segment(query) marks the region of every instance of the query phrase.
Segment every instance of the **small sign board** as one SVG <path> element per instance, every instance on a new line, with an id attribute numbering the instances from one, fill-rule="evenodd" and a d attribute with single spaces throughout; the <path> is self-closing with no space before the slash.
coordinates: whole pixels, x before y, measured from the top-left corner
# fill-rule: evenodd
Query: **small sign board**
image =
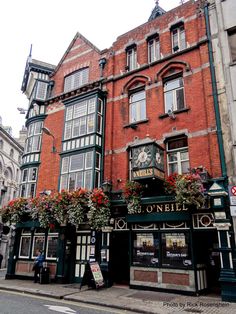
<path id="1" fill-rule="evenodd" d="M 232 217 L 236 217 L 236 206 L 230 206 L 230 212 Z"/>
<path id="2" fill-rule="evenodd" d="M 81 282 L 80 288 L 80 290 L 82 286 L 87 284 L 89 286 L 97 289 L 103 287 L 104 285 L 104 279 L 99 265 L 98 262 L 94 261 L 90 262 L 89 261 L 86 265 L 84 275 Z"/>

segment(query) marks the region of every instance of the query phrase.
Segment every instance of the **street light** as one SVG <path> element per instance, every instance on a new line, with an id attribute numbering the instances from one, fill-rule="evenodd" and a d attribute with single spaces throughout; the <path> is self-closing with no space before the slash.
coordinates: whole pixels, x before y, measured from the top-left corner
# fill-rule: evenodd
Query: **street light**
<path id="1" fill-rule="evenodd" d="M 57 152 L 55 145 L 55 137 L 47 127 L 42 127 L 42 131 L 47 135 L 52 137 L 53 139 L 53 143 L 52 152 L 55 153 Z"/>

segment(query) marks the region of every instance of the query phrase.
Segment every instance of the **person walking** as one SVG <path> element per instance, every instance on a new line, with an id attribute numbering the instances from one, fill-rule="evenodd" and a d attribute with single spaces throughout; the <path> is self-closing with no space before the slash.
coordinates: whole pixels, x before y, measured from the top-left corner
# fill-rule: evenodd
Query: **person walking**
<path id="1" fill-rule="evenodd" d="M 40 270 L 43 266 L 44 259 L 44 255 L 41 249 L 37 252 L 37 256 L 35 260 L 33 268 L 34 272 L 34 283 L 37 283 L 39 280 Z"/>

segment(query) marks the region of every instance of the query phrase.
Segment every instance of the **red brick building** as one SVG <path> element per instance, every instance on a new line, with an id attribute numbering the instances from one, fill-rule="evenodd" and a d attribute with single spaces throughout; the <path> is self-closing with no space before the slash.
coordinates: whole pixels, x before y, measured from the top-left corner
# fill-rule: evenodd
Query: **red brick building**
<path id="1" fill-rule="evenodd" d="M 21 196 L 33 196 L 44 191 L 72 190 L 82 186 L 91 189 L 105 183 L 111 187 L 111 226 L 107 227 L 99 235 L 96 248 L 96 257 L 109 282 L 124 282 L 132 286 L 196 293 L 218 287 L 220 272 L 223 279 L 222 269 L 233 273 L 231 242 L 226 240 L 227 252 L 221 250 L 222 242 L 217 239 L 217 221 L 219 217 L 228 226 L 228 213 L 223 202 L 225 178 L 222 173 L 223 157 L 219 138 L 212 84 L 207 33 L 202 1 L 190 1 L 166 13 L 156 4 L 148 22 L 120 36 L 108 50 L 100 51 L 78 32 L 56 68 L 33 60 L 28 60 L 22 88 L 30 100 L 27 120 L 30 142 L 25 151 L 21 192 Z M 61 227 L 52 234 L 35 227 L 28 232 L 23 226 L 19 227 L 19 243 L 15 268 L 10 271 L 18 275 L 33 256 L 36 245 L 29 249 L 28 256 L 21 255 L 22 237 L 32 238 L 32 243 L 41 237 L 41 245 L 48 251 L 50 241 L 58 239 L 58 250 L 48 261 L 54 278 L 80 282 L 90 253 L 90 242 L 93 236 L 88 226 L 84 225 L 74 230 L 66 231 Z M 164 179 L 173 173 L 186 174 L 191 169 L 199 169 L 204 182 L 206 203 L 200 209 L 177 204 L 174 197 L 165 193 Z M 128 180 L 139 182 L 144 187 L 138 210 L 128 208 L 121 195 Z M 40 82 L 44 84 L 43 98 L 31 97 L 32 86 Z M 227 228 L 222 231 L 218 230 L 218 236 L 225 239 L 229 236 Z M 32 189 L 32 179 L 26 173 L 35 173 Z"/>

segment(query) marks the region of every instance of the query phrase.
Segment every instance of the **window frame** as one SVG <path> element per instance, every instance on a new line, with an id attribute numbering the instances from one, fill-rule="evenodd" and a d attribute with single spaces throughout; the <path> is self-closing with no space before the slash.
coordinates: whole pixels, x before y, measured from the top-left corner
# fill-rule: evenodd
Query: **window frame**
<path id="1" fill-rule="evenodd" d="M 138 65 L 137 60 L 137 47 L 138 46 L 134 45 L 130 47 L 127 47 L 126 52 L 126 67 L 128 71 L 131 71 L 137 69 Z"/>
<path id="2" fill-rule="evenodd" d="M 69 92 L 86 84 L 89 82 L 89 67 L 85 67 L 71 73 L 64 77 L 64 87 L 63 89 L 64 93 Z"/>
<path id="3" fill-rule="evenodd" d="M 146 91 L 144 87 L 138 90 L 130 91 L 129 96 L 129 122 L 130 124 L 134 124 L 138 123 L 147 119 L 146 96 Z M 144 97 L 140 99 L 136 100 L 132 100 L 132 99 L 136 94 L 136 96 L 141 93 L 143 93 Z M 140 117 L 140 119 L 134 119 L 132 111 L 132 110 L 135 104 L 135 118 L 137 118 L 137 112 Z M 142 109 L 145 109 L 145 114 L 142 118 Z M 144 108 L 141 107 L 143 106 Z M 138 105 L 138 109 L 137 107 Z"/>
<path id="4" fill-rule="evenodd" d="M 29 258 L 30 256 L 30 251 L 32 243 L 32 237 L 30 231 L 26 232 L 23 231 L 25 230 L 23 230 L 20 237 L 19 252 L 18 256 L 20 257 L 18 258 Z M 24 238 L 29 238 L 30 240 L 29 242 L 28 255 L 20 255 L 22 246 L 22 239 Z"/>
<path id="5" fill-rule="evenodd" d="M 36 253 L 34 256 L 35 246 L 35 239 L 38 238 L 42 238 L 44 239 L 42 248 L 38 248 L 43 251 L 44 251 L 46 238 L 45 233 L 41 232 L 37 233 L 38 232 L 34 233 L 33 237 L 32 238 L 32 247 L 31 258 L 35 258 L 37 257 Z"/>
<path id="6" fill-rule="evenodd" d="M 181 25 L 176 25 L 171 28 L 171 39 L 172 49 L 172 53 L 176 53 L 185 49 L 186 49 L 187 45 L 186 40 L 186 34 L 185 30 L 184 23 L 179 24 Z M 181 39 L 181 35 L 184 34 L 184 39 Z M 175 37 L 176 34 L 177 37 Z M 176 44 L 175 42 L 176 40 Z M 183 43 L 184 41 L 184 45 Z M 177 41 L 176 39 L 177 38 Z"/>
<path id="7" fill-rule="evenodd" d="M 178 75 L 166 78 L 163 79 L 163 87 L 164 107 L 164 111 L 165 113 L 169 113 L 169 109 L 172 112 L 179 111 L 177 110 L 182 110 L 186 108 L 185 96 L 185 92 L 184 81 L 182 73 L 178 73 Z M 170 83 L 174 83 L 175 81 L 180 80 L 181 78 L 181 81 L 180 86 L 173 88 L 168 89 L 166 88 L 166 84 Z M 172 94 L 172 105 L 170 109 L 169 106 L 167 103 L 167 94 L 171 94 L 170 93 Z M 178 100 L 177 92 L 181 90 L 182 90 L 182 101 L 179 107 Z M 181 85 L 182 83 L 182 87 Z"/>
<path id="8" fill-rule="evenodd" d="M 148 39 L 147 43 L 148 45 L 148 63 L 151 63 L 161 59 L 160 43 L 160 39 L 159 34 Z"/>
<path id="9" fill-rule="evenodd" d="M 177 164 L 177 172 L 178 174 L 182 174 L 186 172 L 183 172 L 182 163 L 184 162 L 188 162 L 189 169 L 190 165 L 190 162 L 188 146 L 188 139 L 186 136 L 182 136 L 182 137 L 173 138 L 168 139 L 167 143 L 166 144 L 167 171 L 168 175 L 170 175 L 174 173 L 176 173 L 176 171 L 172 172 L 170 170 L 170 166 L 168 165 Z M 173 149 L 169 149 L 169 144 L 171 140 L 175 140 L 177 141 L 182 139 L 186 139 L 187 141 L 187 146 L 177 147 L 179 148 Z M 171 161 L 170 163 L 169 158 L 170 154 L 174 154 L 172 153 L 176 153 L 177 159 L 176 161 Z M 182 152 L 187 152 L 188 154 L 188 158 L 186 159 L 181 159 L 181 153 L 184 153 Z"/>

